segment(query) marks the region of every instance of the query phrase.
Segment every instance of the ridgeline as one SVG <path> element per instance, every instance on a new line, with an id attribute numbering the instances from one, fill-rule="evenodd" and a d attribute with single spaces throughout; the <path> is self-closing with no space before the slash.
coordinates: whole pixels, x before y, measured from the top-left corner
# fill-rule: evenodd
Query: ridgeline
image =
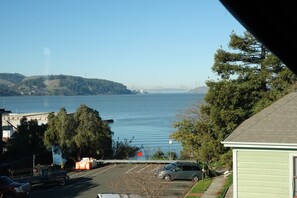
<path id="1" fill-rule="evenodd" d="M 81 95 L 105 95 L 128 94 L 132 94 L 134 93 L 123 84 L 107 80 L 97 79 L 92 79 L 75 76 L 63 75 L 25 76 L 21 74 L 15 73 L 0 73 L 0 96 L 27 96 L 31 95 L 35 96 L 52 95 L 62 95 L 66 96 Z"/>

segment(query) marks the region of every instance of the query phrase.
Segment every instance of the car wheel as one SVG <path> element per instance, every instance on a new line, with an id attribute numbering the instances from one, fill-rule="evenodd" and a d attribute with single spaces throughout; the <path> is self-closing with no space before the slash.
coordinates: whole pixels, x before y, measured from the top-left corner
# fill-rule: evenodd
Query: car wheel
<path id="1" fill-rule="evenodd" d="M 165 181 L 170 181 L 171 179 L 170 175 L 165 175 L 164 178 Z"/>
<path id="2" fill-rule="evenodd" d="M 60 186 L 64 186 L 66 183 L 66 182 L 65 178 L 60 178 L 58 182 Z"/>
<path id="3" fill-rule="evenodd" d="M 199 181 L 199 177 L 197 176 L 193 176 L 192 179 L 193 182 L 198 182 Z"/>

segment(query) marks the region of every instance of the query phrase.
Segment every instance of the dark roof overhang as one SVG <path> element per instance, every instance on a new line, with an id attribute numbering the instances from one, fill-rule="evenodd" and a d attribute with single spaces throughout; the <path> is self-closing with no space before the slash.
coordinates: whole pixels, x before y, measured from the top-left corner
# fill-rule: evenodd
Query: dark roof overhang
<path id="1" fill-rule="evenodd" d="M 297 75 L 297 62 L 296 58 L 297 48 L 297 0 L 273 0 L 269 1 L 249 0 L 219 0 L 233 16 L 252 34 L 263 44 L 271 51 L 293 72 Z"/>

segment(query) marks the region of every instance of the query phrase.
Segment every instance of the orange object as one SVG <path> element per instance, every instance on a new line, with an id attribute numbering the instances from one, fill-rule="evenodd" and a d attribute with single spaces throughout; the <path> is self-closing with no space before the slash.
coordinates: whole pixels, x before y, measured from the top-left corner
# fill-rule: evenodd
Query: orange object
<path id="1" fill-rule="evenodd" d="M 80 162 L 76 162 L 76 164 L 75 169 L 78 170 L 89 170 L 97 166 L 97 163 L 95 159 L 89 158 L 83 158 Z"/>
<path id="2" fill-rule="evenodd" d="M 138 157 L 142 157 L 142 152 L 140 150 L 137 154 Z"/>

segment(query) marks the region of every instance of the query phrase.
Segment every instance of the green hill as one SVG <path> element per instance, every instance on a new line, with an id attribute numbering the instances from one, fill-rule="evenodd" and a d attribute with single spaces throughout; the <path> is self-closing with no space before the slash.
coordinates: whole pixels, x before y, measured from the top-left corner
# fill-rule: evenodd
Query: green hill
<path id="1" fill-rule="evenodd" d="M 25 76 L 21 74 L 15 73 L 16 74 L 8 73 L 0 73 L 0 96 L 7 96 L 30 95 L 34 95 L 38 96 L 45 95 L 63 95 L 67 96 L 74 95 L 92 95 L 115 94 L 132 94 L 132 92 L 123 84 L 107 80 L 97 79 L 92 79 L 75 76 L 63 75 L 34 76 Z"/>

